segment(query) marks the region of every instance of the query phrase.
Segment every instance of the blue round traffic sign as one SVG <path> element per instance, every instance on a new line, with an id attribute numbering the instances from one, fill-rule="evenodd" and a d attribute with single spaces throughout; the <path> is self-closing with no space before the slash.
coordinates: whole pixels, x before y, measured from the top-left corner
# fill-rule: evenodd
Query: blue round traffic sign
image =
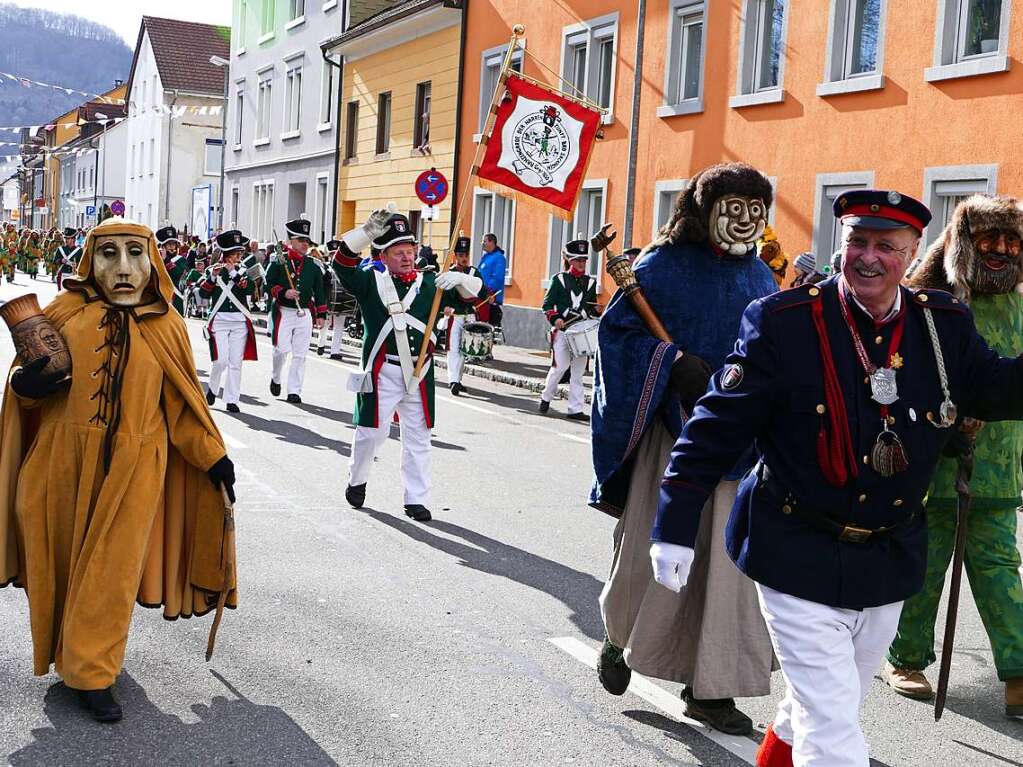
<path id="1" fill-rule="evenodd" d="M 415 183 L 415 192 L 419 200 L 425 205 L 433 206 L 438 205 L 446 199 L 449 187 L 448 182 L 444 175 L 435 169 L 430 169 L 429 171 L 425 171 L 418 176 Z"/>

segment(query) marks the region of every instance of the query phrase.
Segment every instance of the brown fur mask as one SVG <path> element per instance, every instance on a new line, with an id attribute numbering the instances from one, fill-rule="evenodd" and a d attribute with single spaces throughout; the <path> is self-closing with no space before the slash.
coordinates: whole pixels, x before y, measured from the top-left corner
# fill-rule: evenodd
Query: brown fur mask
<path id="1" fill-rule="evenodd" d="M 692 177 L 677 197 L 670 217 L 648 248 L 681 242 L 704 243 L 709 241 L 709 221 L 715 202 L 723 196 L 734 195 L 760 198 L 768 210 L 773 203 L 773 192 L 769 180 L 753 167 L 744 163 L 735 162 L 715 165 L 707 168 Z"/>
<path id="2" fill-rule="evenodd" d="M 1023 283 L 1023 256 L 1017 257 L 1001 271 L 1010 271 L 999 278 L 1000 287 L 994 289 L 991 277 L 993 273 L 986 269 L 974 246 L 972 236 L 979 232 L 993 230 L 1014 232 L 1023 238 L 1023 212 L 1018 201 L 1010 197 L 975 194 L 958 205 L 948 225 L 906 277 L 905 284 L 912 288 L 930 288 L 946 290 L 968 304 L 973 293 L 1006 293 Z"/>

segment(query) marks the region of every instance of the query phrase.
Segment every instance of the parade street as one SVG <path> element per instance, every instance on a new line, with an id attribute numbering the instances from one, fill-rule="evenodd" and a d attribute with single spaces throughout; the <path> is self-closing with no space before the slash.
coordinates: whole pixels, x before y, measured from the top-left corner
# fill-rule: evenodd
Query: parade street
<path id="1" fill-rule="evenodd" d="M 405 518 L 397 482 L 399 446 L 392 437 L 373 470 L 365 508 L 354 512 L 344 500 L 353 397 L 344 387 L 348 365 L 311 355 L 302 405 L 269 397 L 270 345 L 261 335 L 258 363 L 245 364 L 241 414 L 228 415 L 219 401 L 214 412 L 237 468 L 240 606 L 225 616 L 213 662 L 202 662 L 210 617 L 168 624 L 154 611 L 137 608 L 118 690 L 127 715 L 117 726 L 99 727 L 80 710 L 55 675 L 32 678 L 27 605 L 21 590 L 0 590 L 0 690 L 0 760 L 13 765 L 323 765 L 740 765 L 752 763 L 756 742 L 681 723 L 677 686 L 634 677 L 630 691 L 618 699 L 603 692 L 592 669 L 603 633 L 597 600 L 609 565 L 613 520 L 585 506 L 591 471 L 588 426 L 563 419 L 535 413 L 535 396 L 507 386 L 467 381 L 472 393 L 457 399 L 440 392 L 438 424 L 434 430 L 433 521 L 422 525 Z M 863 710 L 864 727 L 878 765 L 1021 765 L 1023 729 L 1003 717 L 1001 694 L 979 618 L 965 587 L 947 711 L 936 725 L 930 705 L 897 697 L 876 678 Z M 775 673 L 772 698 L 738 701 L 762 733 L 777 704 L 783 680 Z M 33 289 L 45 304 L 55 291 L 47 278 L 31 283 L 21 273 L 0 291 L 3 300 Z M 209 368 L 198 321 L 189 321 L 200 378 Z M 14 352 L 6 326 L 1 340 L 5 370 Z"/>

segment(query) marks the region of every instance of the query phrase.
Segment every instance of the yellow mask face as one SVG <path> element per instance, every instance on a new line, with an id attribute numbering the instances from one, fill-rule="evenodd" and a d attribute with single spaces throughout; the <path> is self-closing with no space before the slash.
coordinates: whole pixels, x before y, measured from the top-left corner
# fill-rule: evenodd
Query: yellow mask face
<path id="1" fill-rule="evenodd" d="M 148 246 L 145 241 L 138 237 L 130 235 L 109 235 L 97 239 L 92 255 L 94 280 L 98 290 L 110 304 L 121 307 L 132 307 L 138 305 L 150 280 L 152 269 L 149 259 Z"/>

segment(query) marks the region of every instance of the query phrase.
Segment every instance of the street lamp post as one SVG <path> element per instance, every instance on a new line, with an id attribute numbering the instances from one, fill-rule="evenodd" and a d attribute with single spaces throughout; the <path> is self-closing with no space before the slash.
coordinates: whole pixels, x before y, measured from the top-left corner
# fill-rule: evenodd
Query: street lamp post
<path id="1" fill-rule="evenodd" d="M 214 55 L 209 60 L 211 64 L 223 68 L 224 72 L 224 95 L 223 109 L 221 113 L 222 120 L 221 143 L 221 164 L 219 188 L 219 201 L 218 228 L 222 233 L 224 229 L 224 194 L 225 172 L 226 132 L 226 120 L 228 112 L 229 82 L 229 61 Z"/>

